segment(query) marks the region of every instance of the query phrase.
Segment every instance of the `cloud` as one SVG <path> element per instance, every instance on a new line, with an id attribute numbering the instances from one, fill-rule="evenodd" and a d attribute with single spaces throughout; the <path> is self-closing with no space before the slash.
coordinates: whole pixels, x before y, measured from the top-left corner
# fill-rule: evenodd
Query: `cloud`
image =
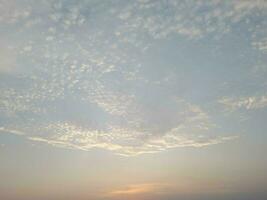
<path id="1" fill-rule="evenodd" d="M 222 2 L 216 0 L 208 1 L 199 1 L 196 3 L 190 0 L 184 1 L 140 1 L 129 4 L 118 13 L 118 18 L 124 22 L 118 27 L 120 35 L 126 42 L 134 43 L 141 38 L 137 38 L 140 33 L 147 34 L 156 39 L 162 39 L 172 35 L 180 35 L 190 39 L 199 39 L 204 37 L 213 35 L 218 38 L 230 32 L 233 25 L 252 15 L 256 10 L 265 12 L 267 8 L 265 0 L 253 1 L 242 1 L 242 0 Z M 128 35 L 128 39 L 124 38 L 124 35 Z M 256 31 L 261 29 L 259 26 Z"/>
<path id="2" fill-rule="evenodd" d="M 252 47 L 258 50 L 263 53 L 266 53 L 267 51 L 267 36 L 266 38 L 267 32 L 267 24 L 265 21 L 265 24 L 264 24 L 257 29 L 253 35 L 252 40 Z"/>
<path id="3" fill-rule="evenodd" d="M 164 183 L 146 183 L 144 184 L 138 184 L 126 186 L 126 187 L 111 191 L 107 196 L 125 196 L 140 195 L 148 193 L 153 193 L 153 194 L 157 193 L 157 194 L 162 192 L 163 191 L 167 188 L 171 187 L 171 185 Z"/>
<path id="4" fill-rule="evenodd" d="M 45 143 L 58 147 L 85 150 L 102 148 L 124 156 L 161 152 L 171 148 L 184 147 L 201 147 L 220 143 L 235 138 L 222 131 L 214 121 L 210 111 L 209 103 L 218 100 L 210 98 L 206 104 L 195 100 L 207 91 L 195 91 L 199 83 L 198 78 L 190 88 L 191 81 L 182 82 L 180 72 L 185 73 L 188 80 L 197 71 L 195 65 L 189 70 L 182 67 L 180 71 L 176 69 L 184 64 L 174 59 L 169 61 L 161 51 L 163 44 L 178 38 L 188 42 L 197 41 L 205 43 L 211 39 L 225 39 L 224 36 L 236 35 L 236 29 L 245 26 L 248 41 L 255 49 L 244 49 L 250 51 L 259 50 L 265 53 L 266 45 L 266 25 L 264 12 L 267 8 L 266 1 L 178 1 L 146 1 L 130 1 L 126 3 L 108 2 L 99 1 L 93 5 L 88 0 L 73 4 L 66 1 L 43 1 L 36 3 L 32 1 L 0 1 L 0 26 L 4 30 L 0 45 L 0 75 L 9 74 L 1 82 L 0 104 L 2 132 L 6 131 L 14 134 L 23 133 L 23 137 L 35 142 Z M 218 102 L 231 110 L 247 109 L 247 110 L 264 108 L 267 104 L 266 96 L 249 96 L 240 98 L 224 97 Z M 159 58 L 149 55 L 160 48 Z M 170 81 L 165 74 L 172 74 Z M 164 63 L 152 62 L 158 59 Z M 191 92 L 200 95 L 196 98 Z M 225 45 L 232 41 L 226 39 Z M 179 92 L 185 88 L 187 92 Z M 188 55 L 190 61 L 193 55 Z"/>
<path id="5" fill-rule="evenodd" d="M 48 124 L 40 124 L 36 127 L 32 126 L 22 128 L 23 131 L 6 128 L 2 128 L 2 130 L 13 134 L 23 133 L 22 135 L 32 141 L 44 143 L 58 147 L 88 151 L 94 148 L 99 148 L 108 150 L 123 156 L 134 156 L 147 153 L 155 153 L 167 150 L 168 149 L 182 147 L 193 147 L 197 148 L 220 143 L 237 138 L 234 136 L 215 136 L 209 134 L 209 129 L 213 129 L 214 125 L 210 123 L 208 115 L 195 105 L 189 105 L 188 110 L 182 111 L 184 115 L 181 122 L 173 128 L 164 132 L 161 132 L 157 129 L 161 127 L 149 127 L 152 125 L 149 123 L 146 130 L 141 129 L 135 126 L 131 127 L 126 123 L 125 125 L 121 124 L 120 126 L 111 121 L 107 127 L 97 128 L 83 126 L 68 122 L 61 123 L 63 122 L 56 123 L 52 122 Z M 145 119 L 139 119 L 139 122 L 146 123 Z M 184 107 L 187 104 L 183 104 Z"/>
<path id="6" fill-rule="evenodd" d="M 267 106 L 267 97 L 265 96 L 251 96 L 247 97 L 234 98 L 230 97 L 225 97 L 219 100 L 219 103 L 223 104 L 227 109 L 232 111 L 240 109 L 252 110 L 259 109 L 263 108 Z"/>
<path id="7" fill-rule="evenodd" d="M 0 132 L 4 132 L 13 134 L 21 136 L 25 135 L 25 133 L 24 132 L 12 129 L 8 129 L 3 127 L 0 127 Z"/>
<path id="8" fill-rule="evenodd" d="M 105 193 L 104 197 L 115 198 L 136 198 L 149 197 L 152 199 L 167 199 L 171 197 L 174 199 L 183 198 L 189 194 L 192 195 L 217 194 L 215 195 L 228 193 L 232 191 L 227 184 L 210 179 L 206 180 L 200 180 L 192 179 L 188 177 L 177 183 L 165 182 L 154 182 L 134 184 L 124 186 L 115 188 Z"/>

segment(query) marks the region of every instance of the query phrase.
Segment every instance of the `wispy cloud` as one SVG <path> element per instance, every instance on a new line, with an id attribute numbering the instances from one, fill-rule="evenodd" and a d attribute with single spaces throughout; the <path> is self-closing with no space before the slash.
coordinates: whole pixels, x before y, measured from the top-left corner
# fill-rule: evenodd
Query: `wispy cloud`
<path id="1" fill-rule="evenodd" d="M 8 129 L 3 127 L 0 127 L 0 132 L 4 132 L 13 134 L 21 136 L 25 135 L 25 133 L 24 132 L 12 129 Z"/>
<path id="2" fill-rule="evenodd" d="M 146 194 L 158 194 L 166 192 L 166 188 L 167 189 L 169 190 L 172 186 L 170 184 L 164 183 L 143 183 L 145 184 L 140 184 L 130 185 L 123 188 L 119 188 L 112 191 L 107 194 L 107 196 L 125 196 L 125 197 L 141 195 Z"/>
<path id="3" fill-rule="evenodd" d="M 66 123 L 52 124 L 42 128 L 40 126 L 35 130 L 25 129 L 29 132 L 27 133 L 17 130 L 9 129 L 2 127 L 0 131 L 23 136 L 32 141 L 44 143 L 57 147 L 81 150 L 87 151 L 93 148 L 99 148 L 112 151 L 119 155 L 126 156 L 134 156 L 147 153 L 154 153 L 166 150 L 171 148 L 184 147 L 193 147 L 197 148 L 220 143 L 237 138 L 235 137 L 237 136 L 213 137 L 206 135 L 198 135 L 198 133 L 191 132 L 193 131 L 198 131 L 193 129 L 189 132 L 185 132 L 186 130 L 185 124 L 180 124 L 181 127 L 175 128 L 168 132 L 156 136 L 147 132 L 139 132 L 134 130 L 111 127 L 107 130 L 87 129 Z M 42 131 L 42 134 L 36 135 L 31 134 L 31 132 L 37 132 L 37 130 Z"/>
<path id="4" fill-rule="evenodd" d="M 216 181 L 212 180 L 191 180 L 189 177 L 187 180 L 183 180 L 177 183 L 163 182 L 154 182 L 135 184 L 128 185 L 116 188 L 108 192 L 103 196 L 113 198 L 134 198 L 151 197 L 156 197 L 167 198 L 171 196 L 176 196 L 176 198 L 182 197 L 187 194 L 201 195 L 206 194 L 217 194 L 233 192 L 229 186 L 225 185 L 221 182 Z"/>
<path id="5" fill-rule="evenodd" d="M 263 108 L 267 106 L 267 97 L 265 96 L 250 96 L 248 97 L 243 97 L 237 98 L 225 97 L 219 100 L 219 103 L 223 104 L 228 110 L 232 110 L 233 111 L 238 109 L 242 109 L 251 110 Z"/>

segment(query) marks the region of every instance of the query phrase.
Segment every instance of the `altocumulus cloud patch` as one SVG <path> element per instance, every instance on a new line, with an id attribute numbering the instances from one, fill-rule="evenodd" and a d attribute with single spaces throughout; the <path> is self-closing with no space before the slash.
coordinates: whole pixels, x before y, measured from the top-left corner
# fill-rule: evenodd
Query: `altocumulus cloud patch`
<path id="1" fill-rule="evenodd" d="M 177 147 L 200 147 L 219 143 L 235 138 L 232 130 L 223 130 L 226 108 L 232 107 L 231 112 L 238 112 L 238 108 L 245 107 L 249 110 L 256 108 L 261 109 L 266 107 L 266 95 L 263 77 L 267 70 L 264 58 L 266 47 L 266 23 L 264 19 L 267 5 L 265 1 L 252 2 L 246 1 L 225 2 L 213 1 L 138 1 L 131 2 L 121 1 L 94 2 L 88 1 L 32 1 L 4 1 L 0 3 L 1 46 L 0 77 L 0 112 L 0 131 L 19 135 L 33 141 L 46 143 L 58 147 L 86 150 L 94 148 L 103 148 L 121 155 L 136 155 L 144 153 L 154 153 Z M 217 59 L 208 53 L 217 52 L 214 56 L 224 58 L 223 54 L 228 51 L 226 44 L 231 43 L 231 37 L 244 28 L 248 30 L 245 51 L 258 53 L 257 59 L 250 62 L 241 69 L 248 73 L 241 74 L 236 69 L 232 74 L 240 74 L 240 83 L 230 76 L 220 74 L 221 67 L 225 67 L 225 71 L 230 71 L 237 61 L 233 60 L 224 66 L 214 67 Z M 248 80 L 256 81 L 262 86 L 254 93 L 245 89 Z M 206 49 L 206 54 L 201 54 L 203 58 L 195 56 L 199 49 Z M 238 88 L 241 92 L 236 94 Z M 179 52 L 183 52 L 179 58 Z M 253 15 L 257 11 L 258 15 Z M 257 19 L 257 24 L 253 23 Z M 236 45 L 241 45 L 242 41 Z"/>

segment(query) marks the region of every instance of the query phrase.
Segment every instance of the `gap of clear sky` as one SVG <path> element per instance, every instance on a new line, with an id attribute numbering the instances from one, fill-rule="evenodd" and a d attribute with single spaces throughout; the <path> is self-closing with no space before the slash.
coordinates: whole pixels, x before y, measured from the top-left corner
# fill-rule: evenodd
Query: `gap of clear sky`
<path id="1" fill-rule="evenodd" d="M 267 196 L 267 100 L 267 0 L 209 0 L 135 0 L 131 1 L 119 0 L 0 0 L 0 199 L 7 200 L 143 200 L 214 200 L 265 200 Z"/>

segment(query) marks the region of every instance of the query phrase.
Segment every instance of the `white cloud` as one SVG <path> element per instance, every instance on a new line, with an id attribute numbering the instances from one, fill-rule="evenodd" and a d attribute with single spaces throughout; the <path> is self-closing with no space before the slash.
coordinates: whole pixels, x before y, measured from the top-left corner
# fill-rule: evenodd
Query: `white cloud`
<path id="1" fill-rule="evenodd" d="M 121 155 L 136 155 L 144 153 L 153 153 L 176 147 L 200 147 L 219 143 L 233 138 L 219 135 L 215 136 L 210 132 L 216 132 L 216 126 L 207 112 L 199 106 L 183 100 L 175 102 L 171 95 L 159 91 L 172 90 L 173 94 L 180 89 L 167 88 L 173 80 L 178 81 L 175 73 L 170 81 L 162 73 L 162 80 L 166 80 L 164 84 L 161 80 L 150 80 L 149 75 L 144 73 L 150 63 L 140 63 L 146 59 L 143 54 L 153 42 L 174 37 L 181 36 L 189 40 L 200 40 L 207 36 L 219 38 L 230 32 L 238 23 L 242 23 L 255 13 L 264 12 L 267 7 L 265 1 L 154 1 L 130 1 L 122 5 L 108 4 L 99 1 L 94 8 L 87 13 L 90 2 L 84 2 L 76 4 L 64 4 L 64 2 L 44 1 L 39 5 L 30 1 L 24 4 L 17 1 L 1 1 L 0 6 L 0 22 L 6 30 L 19 30 L 12 32 L 14 41 L 8 41 L 9 45 L 1 41 L 0 46 L 0 73 L 11 73 L 17 70 L 17 58 L 20 66 L 25 65 L 25 73 L 13 82 L 5 84 L 1 89 L 0 100 L 1 117 L 9 123 L 1 130 L 15 134 L 24 133 L 28 139 L 37 142 L 43 142 L 55 146 L 86 150 L 93 148 L 103 148 Z M 267 106 L 267 96 L 250 96 L 238 98 L 226 97 L 218 101 L 230 110 L 247 109 L 259 109 Z M 247 33 L 253 47 L 261 51 L 266 52 L 266 23 L 259 23 Z M 80 114 L 83 110 L 87 110 L 86 117 L 82 118 Z M 159 66 L 150 69 L 152 74 Z M 12 46 L 18 46 L 15 50 Z"/>
<path id="2" fill-rule="evenodd" d="M 128 112 L 126 116 L 128 120 L 126 124 L 118 124 L 115 122 L 110 121 L 105 128 L 95 128 L 88 126 L 75 124 L 71 122 L 53 122 L 46 124 L 40 124 L 36 127 L 32 126 L 28 126 L 22 127 L 18 126 L 17 129 L 6 128 L 2 127 L 1 130 L 14 134 L 22 135 L 32 141 L 45 143 L 57 147 L 75 149 L 87 151 L 93 148 L 102 148 L 123 156 L 133 156 L 148 153 L 154 153 L 164 151 L 171 148 L 186 147 L 193 147 L 197 148 L 221 143 L 236 138 L 235 136 L 216 136 L 213 134 L 209 134 L 210 128 L 213 132 L 214 125 L 210 121 L 209 116 L 201 109 L 195 105 L 189 104 L 183 101 L 179 101 L 179 106 L 186 107 L 177 116 L 179 118 L 175 127 L 170 127 L 165 131 L 159 131 L 160 126 L 153 127 L 146 119 L 134 114 L 132 117 Z M 131 120 L 137 120 L 133 127 L 131 124 Z"/>
<path id="3" fill-rule="evenodd" d="M 254 109 L 258 109 L 263 108 L 267 106 L 267 96 L 250 96 L 248 97 L 233 98 L 231 97 L 225 97 L 219 100 L 218 102 L 222 104 L 228 109 L 233 111 L 239 109 L 245 109 L 249 110 Z"/>
<path id="4" fill-rule="evenodd" d="M 198 1 L 197 3 L 189 0 L 190 1 L 169 1 L 165 2 L 161 1 L 149 1 L 138 3 L 137 2 L 129 5 L 118 14 L 119 18 L 126 21 L 121 28 L 121 33 L 127 30 L 127 34 L 134 35 L 134 33 L 141 30 L 146 32 L 154 38 L 164 38 L 174 33 L 190 38 L 200 38 L 210 33 L 223 34 L 229 31 L 231 24 L 239 21 L 248 15 L 253 13 L 256 8 L 262 10 L 266 8 L 266 1 L 232 1 L 227 2 L 211 1 Z M 128 17 L 131 13 L 135 13 L 129 19 Z M 202 9 L 206 9 L 204 13 L 201 12 Z M 157 15 L 153 14 L 157 11 Z"/>
<path id="5" fill-rule="evenodd" d="M 21 136 L 25 135 L 25 133 L 21 131 L 13 129 L 6 128 L 4 127 L 0 127 L 0 132 L 4 132 L 13 134 Z"/>

